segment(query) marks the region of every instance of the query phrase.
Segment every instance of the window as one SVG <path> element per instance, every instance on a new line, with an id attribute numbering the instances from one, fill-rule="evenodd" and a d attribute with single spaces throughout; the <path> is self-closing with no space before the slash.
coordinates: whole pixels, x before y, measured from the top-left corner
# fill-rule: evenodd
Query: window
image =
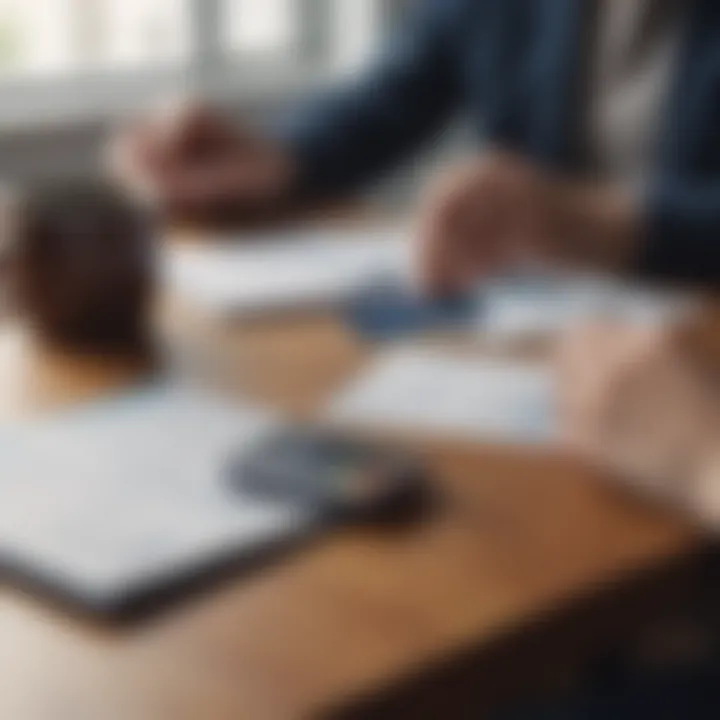
<path id="1" fill-rule="evenodd" d="M 91 19 L 87 24 L 87 47 L 91 49 L 90 60 L 96 59 L 97 64 L 106 64 L 111 67 L 143 65 L 185 61 L 190 57 L 192 41 L 188 0 L 86 0 L 85 4 L 96 3 L 95 17 L 96 33 Z"/>
<path id="2" fill-rule="evenodd" d="M 33 0 L 0 0 L 0 73 L 4 76 L 54 76 L 106 68 L 119 68 L 137 65 L 176 62 L 189 57 L 190 43 L 188 0 Z"/>
<path id="3" fill-rule="evenodd" d="M 250 56 L 270 58 L 287 56 L 299 52 L 300 46 L 301 14 L 301 3 L 295 0 L 225 0 L 224 10 L 226 15 L 224 44 L 226 49 L 240 58 Z"/>
<path id="4" fill-rule="evenodd" d="M 68 21 L 69 17 L 67 0 L 47 0 L 43 3 L 29 3 L 22 0 L 0 0 L 0 71 L 3 75 L 24 73 L 33 74 L 55 74 L 71 70 L 74 64 L 73 41 L 73 31 Z"/>
<path id="5" fill-rule="evenodd" d="M 248 98 L 254 90 L 282 92 L 324 75 L 356 66 L 370 51 L 381 29 L 386 7 L 397 5 L 398 0 L 0 0 L 0 123 L 25 118 L 52 122 L 52 114 L 112 112 L 111 106 L 136 106 L 165 92 L 178 90 L 190 83 L 195 90 L 204 89 Z"/>

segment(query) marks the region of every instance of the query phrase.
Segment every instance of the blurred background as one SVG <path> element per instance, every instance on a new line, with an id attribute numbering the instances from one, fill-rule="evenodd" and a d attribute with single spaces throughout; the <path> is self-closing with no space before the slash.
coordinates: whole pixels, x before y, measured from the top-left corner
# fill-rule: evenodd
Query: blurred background
<path id="1" fill-rule="evenodd" d="M 332 84 L 366 64 L 407 9 L 410 0 L 35 0 L 0 0 L 0 174 L 5 181 L 27 181 L 52 176 L 84 175 L 96 169 L 108 125 L 137 114 L 163 97 L 188 92 L 200 94 L 256 122 L 265 123 L 324 85 Z M 413 193 L 407 170 L 390 184 L 396 191 L 381 193 L 385 201 L 396 204 Z"/>

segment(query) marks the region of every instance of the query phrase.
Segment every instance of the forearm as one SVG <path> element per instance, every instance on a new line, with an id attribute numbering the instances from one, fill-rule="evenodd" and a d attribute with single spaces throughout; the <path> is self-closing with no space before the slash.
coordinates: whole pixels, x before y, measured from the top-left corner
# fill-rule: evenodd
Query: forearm
<path id="1" fill-rule="evenodd" d="M 304 196 L 343 195 L 361 188 L 379 177 L 440 132 L 456 107 L 459 97 L 459 77 L 455 54 L 460 29 L 458 19 L 459 8 L 465 5 L 454 0 L 423 0 L 415 14 L 394 40 L 381 60 L 360 79 L 350 86 L 312 103 L 306 111 L 296 114 L 278 133 L 281 141 L 292 155 L 297 167 L 295 191 Z"/>

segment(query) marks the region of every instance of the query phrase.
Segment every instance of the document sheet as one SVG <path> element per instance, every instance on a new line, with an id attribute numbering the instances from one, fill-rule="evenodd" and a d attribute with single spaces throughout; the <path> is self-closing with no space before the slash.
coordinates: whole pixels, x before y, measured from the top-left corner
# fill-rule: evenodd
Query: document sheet
<path id="1" fill-rule="evenodd" d="M 553 374 L 546 366 L 456 356 L 440 350 L 404 347 L 390 350 L 379 357 L 360 378 L 354 381 L 332 401 L 327 411 L 328 419 L 335 422 L 366 427 L 425 432 L 443 437 L 457 437 L 462 439 L 528 443 L 544 443 L 554 439 L 557 429 Z"/>
<path id="2" fill-rule="evenodd" d="M 121 397 L 99 401 L 55 416 L 0 429 L 0 563 L 43 580 L 50 578 L 84 599 L 102 604 L 192 571 L 227 554 L 252 549 L 301 527 L 304 519 L 291 509 L 261 504 L 232 492 L 224 477 L 227 464 L 276 425 L 267 413 L 253 408 L 233 406 L 191 388 L 160 386 L 134 390 Z"/>
<path id="3" fill-rule="evenodd" d="M 240 315 L 335 304 L 351 297 L 365 286 L 381 279 L 396 278 L 408 274 L 410 247 L 405 233 L 394 228 L 377 229 L 324 231 L 308 231 L 244 238 L 236 242 L 210 243 L 205 245 L 176 247 L 167 249 L 164 260 L 165 283 L 173 291 L 214 313 Z"/>

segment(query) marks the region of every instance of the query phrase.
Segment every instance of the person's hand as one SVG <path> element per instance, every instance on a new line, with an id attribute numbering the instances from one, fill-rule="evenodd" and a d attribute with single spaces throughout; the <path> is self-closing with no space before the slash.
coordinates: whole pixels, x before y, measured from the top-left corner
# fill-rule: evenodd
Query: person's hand
<path id="1" fill-rule="evenodd" d="M 573 331 L 563 341 L 558 360 L 559 390 L 564 441 L 570 449 L 629 482 L 636 488 L 689 507 L 699 514 L 720 521 L 720 477 L 713 477 L 715 458 L 720 458 L 720 391 L 712 374 L 720 367 L 708 364 L 688 331 L 603 325 Z"/>
<path id="2" fill-rule="evenodd" d="M 111 142 L 109 157 L 111 173 L 124 184 L 143 195 L 173 216 L 212 219 L 230 210 L 235 214 L 253 216 L 275 211 L 290 193 L 294 178 L 293 160 L 278 146 L 225 120 L 218 114 L 205 107 L 186 104 L 162 111 L 142 120 L 118 134 Z"/>
<path id="3" fill-rule="evenodd" d="M 422 283 L 430 292 L 439 293 L 458 291 L 482 277 L 504 271 L 525 262 L 555 263 L 590 266 L 621 267 L 631 256 L 636 239 L 635 210 L 631 197 L 613 189 L 569 180 L 540 169 L 517 157 L 493 152 L 462 167 L 452 169 L 433 184 L 423 205 L 420 228 L 420 270 Z"/>

